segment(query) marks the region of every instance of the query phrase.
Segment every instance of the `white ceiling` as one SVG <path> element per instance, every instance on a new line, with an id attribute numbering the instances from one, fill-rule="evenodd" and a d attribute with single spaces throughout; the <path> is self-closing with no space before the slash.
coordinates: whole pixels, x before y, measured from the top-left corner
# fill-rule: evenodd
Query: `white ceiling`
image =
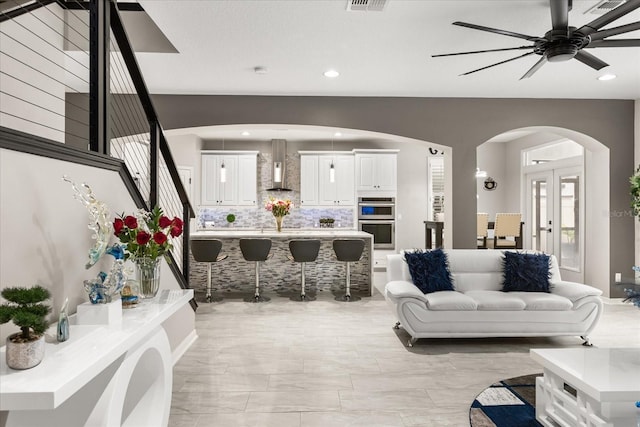
<path id="1" fill-rule="evenodd" d="M 465 1 L 389 0 L 383 12 L 358 12 L 346 10 L 347 0 L 140 0 L 142 6 L 180 53 L 139 53 L 138 58 L 150 92 L 167 94 L 205 94 L 441 97 L 640 99 L 640 48 L 613 48 L 588 50 L 611 65 L 598 72 L 575 60 L 547 64 L 530 79 L 518 80 L 540 57 L 534 55 L 467 76 L 458 76 L 464 72 L 520 55 L 526 51 L 502 52 L 432 59 L 432 54 L 519 46 L 529 44 L 523 40 L 450 25 L 456 20 L 538 36 L 542 35 L 551 28 L 548 0 L 471 0 Z M 578 27 L 594 19 L 597 15 L 584 15 L 585 11 L 598 2 L 575 0 L 569 18 L 570 25 Z M 608 26 L 616 26 L 640 20 L 639 9 Z M 619 78 L 606 82 L 597 81 L 596 77 L 605 71 L 614 72 Z M 322 74 L 327 68 L 336 68 L 341 74 L 337 79 L 327 79 Z M 639 30 L 615 38 L 640 38 Z M 268 74 L 257 74 L 252 70 L 257 66 L 267 67 Z"/>

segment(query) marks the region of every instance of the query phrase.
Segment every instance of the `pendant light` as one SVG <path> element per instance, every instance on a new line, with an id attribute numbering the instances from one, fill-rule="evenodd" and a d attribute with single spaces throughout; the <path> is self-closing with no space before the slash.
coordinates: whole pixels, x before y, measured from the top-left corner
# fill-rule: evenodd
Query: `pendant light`
<path id="1" fill-rule="evenodd" d="M 276 144 L 274 148 L 273 157 L 274 157 L 273 168 L 273 179 L 274 183 L 282 183 L 282 166 L 283 166 L 281 161 L 274 161 L 281 158 L 280 148 L 280 144 Z"/>
<path id="2" fill-rule="evenodd" d="M 226 183 L 226 170 L 224 162 L 224 154 L 222 156 L 222 161 L 220 169 L 220 182 L 222 183 Z M 222 151 L 224 152 L 224 140 L 223 138 Z"/>
<path id="3" fill-rule="evenodd" d="M 333 152 L 334 150 L 334 141 L 332 137 L 331 142 L 331 149 L 333 157 L 330 166 L 329 177 L 330 183 L 335 183 L 335 171 L 334 160 L 335 156 Z"/>

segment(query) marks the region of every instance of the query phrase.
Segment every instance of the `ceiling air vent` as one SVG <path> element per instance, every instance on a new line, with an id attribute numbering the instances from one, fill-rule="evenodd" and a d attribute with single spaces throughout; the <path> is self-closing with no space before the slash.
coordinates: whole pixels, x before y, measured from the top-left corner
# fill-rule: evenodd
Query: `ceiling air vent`
<path id="1" fill-rule="evenodd" d="M 591 14 L 602 15 L 618 7 L 626 2 L 626 0 L 602 0 L 595 5 L 588 9 L 584 14 Z"/>
<path id="2" fill-rule="evenodd" d="M 351 11 L 382 11 L 387 4 L 388 0 L 348 0 L 346 10 Z"/>

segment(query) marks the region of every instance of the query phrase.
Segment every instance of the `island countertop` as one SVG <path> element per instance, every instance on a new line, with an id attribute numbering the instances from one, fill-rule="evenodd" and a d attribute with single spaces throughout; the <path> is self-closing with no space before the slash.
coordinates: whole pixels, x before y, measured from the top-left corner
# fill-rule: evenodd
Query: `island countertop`
<path id="1" fill-rule="evenodd" d="M 290 261 L 289 241 L 296 239 L 318 239 L 321 243 L 317 261 L 306 263 L 306 272 L 307 286 L 310 293 L 321 292 L 331 292 L 337 295 L 344 293 L 346 275 L 345 263 L 336 260 L 332 242 L 336 239 L 363 239 L 365 244 L 361 261 L 351 263 L 351 292 L 372 296 L 373 258 L 373 235 L 359 230 L 343 228 L 284 228 L 280 233 L 274 228 L 215 227 L 190 233 L 190 240 L 217 239 L 222 241 L 221 254 L 228 255 L 226 259 L 213 265 L 214 277 L 212 285 L 214 297 L 219 297 L 230 292 L 252 294 L 254 285 L 253 264 L 245 261 L 239 247 L 239 240 L 245 238 L 267 238 L 272 240 L 271 259 L 260 264 L 260 286 L 267 296 L 300 293 L 300 264 Z M 207 276 L 207 264 L 196 262 L 190 253 L 190 284 L 197 289 L 202 289 L 206 286 Z"/>
<path id="2" fill-rule="evenodd" d="M 189 233 L 191 239 L 222 238 L 257 238 L 261 237 L 270 238 L 281 238 L 285 239 L 306 237 L 315 238 L 357 238 L 372 239 L 373 235 L 365 232 L 352 229 L 330 228 L 296 228 L 288 229 L 284 228 L 280 233 L 274 229 L 242 228 L 219 227 L 221 228 L 204 229 Z"/>

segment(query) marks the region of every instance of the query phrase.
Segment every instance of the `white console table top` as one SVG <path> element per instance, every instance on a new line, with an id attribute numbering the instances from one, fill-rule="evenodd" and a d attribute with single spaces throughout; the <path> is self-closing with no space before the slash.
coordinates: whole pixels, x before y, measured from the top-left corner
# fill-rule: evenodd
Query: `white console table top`
<path id="1" fill-rule="evenodd" d="M 532 359 L 539 363 L 546 369 L 561 377 L 568 383 L 600 402 L 635 401 L 640 399 L 640 348 L 591 348 L 545 349 L 531 349 L 530 354 Z"/>
<path id="2" fill-rule="evenodd" d="M 133 347 L 150 334 L 172 315 L 193 298 L 193 290 L 161 290 L 155 298 L 143 301 L 134 308 L 123 310 L 122 325 L 70 325 L 70 339 L 62 343 L 55 341 L 55 324 L 53 330 L 53 339 L 48 333 L 44 359 L 38 366 L 24 371 L 14 370 L 6 366 L 5 347 L 0 348 L 0 410 L 35 410 L 56 408 Z"/>

